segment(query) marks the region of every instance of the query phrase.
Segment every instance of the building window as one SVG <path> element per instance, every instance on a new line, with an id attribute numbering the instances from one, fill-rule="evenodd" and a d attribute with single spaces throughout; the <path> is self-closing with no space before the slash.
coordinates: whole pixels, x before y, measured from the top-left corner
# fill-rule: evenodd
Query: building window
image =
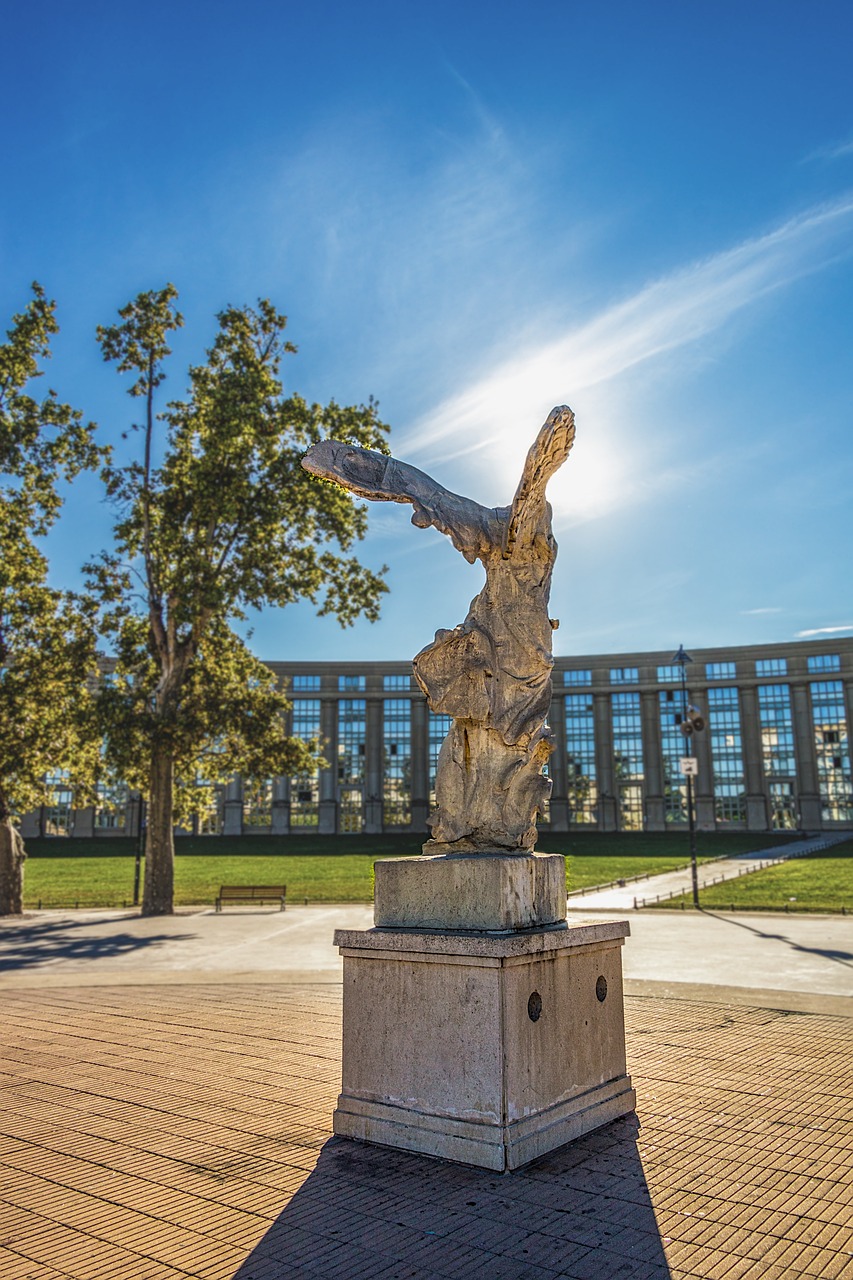
<path id="1" fill-rule="evenodd" d="M 783 658 L 773 658 L 775 659 L 757 660 L 755 664 L 756 675 L 760 678 L 767 678 L 787 675 L 787 659 Z"/>
<path id="2" fill-rule="evenodd" d="M 319 772 L 315 767 L 312 771 L 290 777 L 290 829 L 317 829 L 319 822 Z M 292 714 L 292 736 L 305 743 L 320 742 L 321 699 L 294 699 Z"/>
<path id="3" fill-rule="evenodd" d="M 789 686 L 784 683 L 758 687 L 759 714 L 764 774 L 766 778 L 796 778 L 796 773 L 792 712 Z"/>
<path id="4" fill-rule="evenodd" d="M 341 675 L 338 679 L 338 687 L 340 692 L 363 692 L 366 688 L 366 677 L 363 675 Z"/>
<path id="5" fill-rule="evenodd" d="M 338 703 L 338 773 L 339 795 L 339 829 L 342 833 L 353 834 L 364 831 L 364 799 L 363 786 L 365 774 L 366 734 L 366 703 L 364 699 L 344 699 Z M 351 677 L 358 680 L 364 677 Z"/>
<path id="6" fill-rule="evenodd" d="M 612 715 L 614 762 L 614 778 L 620 818 L 620 830 L 643 830 L 643 792 L 642 785 L 644 774 L 641 721 L 640 693 L 618 693 L 612 695 Z"/>
<path id="7" fill-rule="evenodd" d="M 719 823 L 743 823 L 746 818 L 745 787 L 743 754 L 738 695 L 737 687 L 720 687 L 708 690 L 710 738 L 713 761 L 715 816 Z"/>
<path id="8" fill-rule="evenodd" d="M 789 781 L 777 782 L 769 782 L 770 816 L 772 830 L 795 830 L 799 825 L 799 816 L 796 803 L 794 783 Z"/>
<path id="9" fill-rule="evenodd" d="M 43 810 L 43 832 L 45 836 L 68 837 L 72 832 L 73 793 L 69 785 L 69 774 L 63 770 L 47 776 L 45 780 L 46 796 L 46 803 Z"/>
<path id="10" fill-rule="evenodd" d="M 840 655 L 834 654 L 827 654 L 825 655 L 812 655 L 807 658 L 807 669 L 810 674 L 835 673 L 840 671 Z"/>
<path id="11" fill-rule="evenodd" d="M 411 677 L 407 674 L 393 674 L 383 676 L 383 689 L 386 691 L 409 691 L 411 687 Z"/>
<path id="12" fill-rule="evenodd" d="M 407 699 L 384 699 L 383 739 L 383 825 L 396 826 L 411 824 L 411 803 L 412 781 L 411 758 L 411 701 Z"/>
<path id="13" fill-rule="evenodd" d="M 364 699 L 344 699 L 338 703 L 338 780 L 341 786 L 351 787 L 363 784 L 365 771 L 366 713 L 366 703 Z"/>
<path id="14" fill-rule="evenodd" d="M 708 681 L 729 680 L 734 680 L 736 677 L 736 667 L 734 662 L 717 662 L 706 664 L 706 677 Z"/>
<path id="15" fill-rule="evenodd" d="M 243 826 L 251 828 L 271 828 L 272 822 L 273 779 L 261 779 L 259 780 L 243 780 Z"/>
<path id="16" fill-rule="evenodd" d="M 291 685 L 293 692 L 318 692 L 321 687 L 321 677 L 318 675 L 293 675 Z"/>
<path id="17" fill-rule="evenodd" d="M 844 709 L 843 686 L 841 681 L 823 681 L 810 684 L 816 755 L 823 817 L 826 822 L 853 821 L 853 785 L 847 723 Z"/>
<path id="18" fill-rule="evenodd" d="M 636 684 L 639 680 L 639 675 L 638 668 L 630 667 L 610 668 L 610 684 Z"/>
<path id="19" fill-rule="evenodd" d="M 659 693 L 660 726 L 663 769 L 663 784 L 665 808 L 665 820 L 667 824 L 687 823 L 688 819 L 686 780 L 680 771 L 679 762 L 688 752 L 685 736 L 679 727 L 683 718 L 683 705 L 680 693 L 672 690 L 666 690 Z"/>
<path id="20" fill-rule="evenodd" d="M 431 806 L 435 806 L 435 781 L 437 769 L 438 757 L 442 746 L 452 726 L 452 717 L 434 712 L 429 710 L 429 801 Z"/>
<path id="21" fill-rule="evenodd" d="M 571 824 L 584 825 L 596 822 L 598 797 L 596 780 L 593 700 L 591 695 L 571 694 L 565 697 L 567 785 L 569 820 Z"/>
<path id="22" fill-rule="evenodd" d="M 567 670 L 563 672 L 563 682 L 565 686 L 590 686 L 592 683 L 592 674 L 591 670 Z"/>
<path id="23" fill-rule="evenodd" d="M 657 667 L 657 680 L 661 683 L 681 683 L 681 667 L 676 665 L 662 665 Z"/>
<path id="24" fill-rule="evenodd" d="M 358 834 L 364 830 L 364 814 L 363 793 L 360 788 L 341 788 L 339 806 L 339 831 L 343 834 Z"/>
<path id="25" fill-rule="evenodd" d="M 126 828 L 126 816 L 128 800 L 128 788 L 126 784 L 120 782 L 99 785 L 97 791 L 97 800 L 95 812 L 95 828 L 99 830 L 122 831 Z"/>

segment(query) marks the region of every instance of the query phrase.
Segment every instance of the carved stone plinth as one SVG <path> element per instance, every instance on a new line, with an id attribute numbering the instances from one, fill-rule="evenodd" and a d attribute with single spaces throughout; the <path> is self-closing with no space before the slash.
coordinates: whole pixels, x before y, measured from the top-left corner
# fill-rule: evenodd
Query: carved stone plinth
<path id="1" fill-rule="evenodd" d="M 498 936 L 400 930 L 338 931 L 334 938 L 344 958 L 343 1081 L 333 1126 L 335 1134 L 446 1158 L 499 1171 L 513 1169 L 634 1109 L 635 1096 L 626 1072 L 620 949 L 629 927 L 625 922 L 606 922 L 571 927 L 557 926 Z"/>

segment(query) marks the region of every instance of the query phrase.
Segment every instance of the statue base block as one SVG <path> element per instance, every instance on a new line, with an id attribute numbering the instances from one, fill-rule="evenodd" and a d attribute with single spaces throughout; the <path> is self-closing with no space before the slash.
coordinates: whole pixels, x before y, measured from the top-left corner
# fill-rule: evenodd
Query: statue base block
<path id="1" fill-rule="evenodd" d="M 567 904 L 565 860 L 561 854 L 477 852 L 378 860 L 375 865 L 374 921 L 377 927 L 502 932 L 553 925 L 565 921 Z"/>
<path id="2" fill-rule="evenodd" d="M 576 926 L 543 928 L 506 936 L 470 936 L 449 931 L 341 930 L 334 936 L 344 958 L 342 1090 L 334 1117 L 335 1134 L 444 1158 L 497 1171 L 511 1170 L 635 1109 L 635 1096 L 626 1069 L 620 946 L 630 930 L 625 922 L 604 922 Z"/>

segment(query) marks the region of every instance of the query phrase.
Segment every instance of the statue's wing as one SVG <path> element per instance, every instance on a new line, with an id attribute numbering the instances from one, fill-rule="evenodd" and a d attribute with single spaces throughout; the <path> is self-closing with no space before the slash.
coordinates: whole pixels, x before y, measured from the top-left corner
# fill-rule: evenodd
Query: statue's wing
<path id="1" fill-rule="evenodd" d="M 546 486 L 549 480 L 566 460 L 574 442 L 575 432 L 574 414 L 568 406 L 558 406 L 552 410 L 528 453 L 520 481 L 513 500 L 504 543 L 504 553 L 508 556 L 526 527 L 533 533 L 544 510 Z"/>
<path id="2" fill-rule="evenodd" d="M 409 503 L 414 507 L 412 522 L 419 527 L 434 527 L 451 538 L 454 545 L 470 562 L 501 541 L 504 528 L 495 511 L 447 490 L 425 473 L 410 465 L 374 451 L 332 440 L 326 440 L 312 446 L 302 460 L 302 466 L 311 473 L 336 482 L 359 496 L 370 500 Z"/>

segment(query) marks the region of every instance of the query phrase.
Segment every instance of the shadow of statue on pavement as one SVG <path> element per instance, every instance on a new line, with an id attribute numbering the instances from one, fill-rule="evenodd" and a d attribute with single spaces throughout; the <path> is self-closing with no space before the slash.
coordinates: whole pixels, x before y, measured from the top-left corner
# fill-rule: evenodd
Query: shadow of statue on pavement
<path id="1" fill-rule="evenodd" d="M 638 1121 L 632 1116 L 617 1121 L 508 1175 L 457 1165 L 406 1152 L 331 1139 L 322 1146 L 316 1166 L 232 1280 L 328 1280 L 385 1275 L 424 1280 L 453 1275 L 487 1276 L 491 1280 L 556 1280 L 557 1276 L 582 1280 L 616 1280 L 620 1277 L 666 1280 L 670 1275 L 637 1145 Z"/>

